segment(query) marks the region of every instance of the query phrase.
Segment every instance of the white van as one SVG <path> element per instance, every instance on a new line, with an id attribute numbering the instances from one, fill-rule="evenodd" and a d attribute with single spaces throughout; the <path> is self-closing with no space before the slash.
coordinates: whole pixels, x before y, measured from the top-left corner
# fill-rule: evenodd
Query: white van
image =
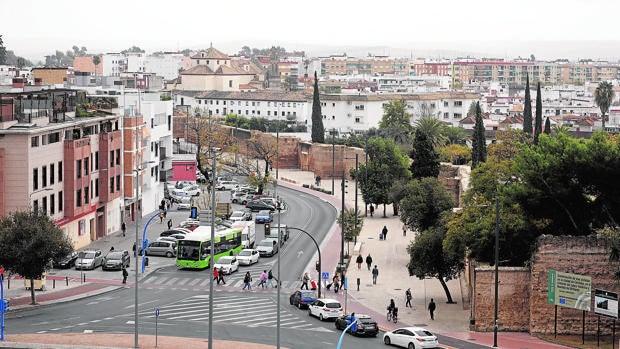
<path id="1" fill-rule="evenodd" d="M 242 236 L 241 240 L 242 242 L 242 246 L 244 249 L 249 248 L 254 248 L 255 243 L 256 239 L 255 226 L 255 221 L 237 221 L 233 223 L 231 228 L 234 229 L 239 228 L 243 229 L 242 232 Z"/>

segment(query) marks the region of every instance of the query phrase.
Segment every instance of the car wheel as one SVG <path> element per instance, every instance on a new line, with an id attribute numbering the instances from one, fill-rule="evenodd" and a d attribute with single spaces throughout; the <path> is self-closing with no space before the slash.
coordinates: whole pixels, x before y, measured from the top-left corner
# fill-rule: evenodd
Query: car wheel
<path id="1" fill-rule="evenodd" d="M 415 349 L 415 345 L 413 343 L 409 343 L 408 348 L 409 349 Z"/>
<path id="2" fill-rule="evenodd" d="M 299 303 L 297 305 L 299 309 L 302 309 L 302 305 L 303 304 Z"/>
<path id="3" fill-rule="evenodd" d="M 389 336 L 385 336 L 383 342 L 384 340 L 384 344 L 387 345 L 391 345 L 391 341 Z"/>
<path id="4" fill-rule="evenodd" d="M 293 300 L 289 298 L 290 305 L 293 305 Z"/>
<path id="5" fill-rule="evenodd" d="M 310 308 L 308 311 L 308 315 L 311 317 L 312 316 L 312 312 Z"/>
<path id="6" fill-rule="evenodd" d="M 166 257 L 170 258 L 173 257 L 173 253 L 169 251 L 167 252 L 166 253 Z"/>
<path id="7" fill-rule="evenodd" d="M 323 314 L 319 314 L 319 318 L 321 321 L 325 321 L 324 320 Z"/>

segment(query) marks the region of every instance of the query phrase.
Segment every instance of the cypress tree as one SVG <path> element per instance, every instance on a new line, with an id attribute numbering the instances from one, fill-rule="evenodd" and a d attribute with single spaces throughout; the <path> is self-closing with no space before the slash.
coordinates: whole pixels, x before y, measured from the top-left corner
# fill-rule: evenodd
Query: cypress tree
<path id="1" fill-rule="evenodd" d="M 481 163 L 486 161 L 486 143 L 485 130 L 480 108 L 479 101 L 476 106 L 476 112 L 475 123 L 473 132 L 472 145 L 472 168 L 477 167 Z"/>
<path id="2" fill-rule="evenodd" d="M 537 85 L 536 109 L 535 129 L 534 132 L 534 143 L 537 144 L 539 135 L 542 133 L 542 101 L 540 83 L 539 81 Z"/>
<path id="3" fill-rule="evenodd" d="M 547 117 L 545 122 L 544 133 L 548 135 L 552 134 L 551 133 L 551 128 L 550 121 L 549 117 Z"/>
<path id="4" fill-rule="evenodd" d="M 314 88 L 313 95 L 312 118 L 312 127 L 311 138 L 312 142 L 321 143 L 325 143 L 325 132 L 322 119 L 322 114 L 319 96 L 318 80 L 316 70 L 314 73 Z"/>
<path id="5" fill-rule="evenodd" d="M 413 160 L 410 169 L 413 179 L 419 179 L 425 177 L 433 177 L 435 178 L 439 175 L 440 169 L 439 153 L 435 150 L 434 146 L 425 133 L 416 128 L 413 144 L 413 148 L 410 153 L 410 156 Z"/>
<path id="6" fill-rule="evenodd" d="M 525 99 L 524 110 L 523 131 L 531 135 L 533 130 L 532 129 L 532 119 L 531 100 L 529 80 L 529 75 L 526 75 L 526 80 Z"/>

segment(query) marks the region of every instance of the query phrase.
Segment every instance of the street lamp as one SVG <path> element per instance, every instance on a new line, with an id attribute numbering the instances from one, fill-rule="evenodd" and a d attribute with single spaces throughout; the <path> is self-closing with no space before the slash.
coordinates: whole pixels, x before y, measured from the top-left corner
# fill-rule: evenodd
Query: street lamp
<path id="1" fill-rule="evenodd" d="M 498 287 L 499 283 L 498 276 L 499 252 L 499 232 L 500 228 L 499 205 L 499 195 L 496 194 L 495 202 L 496 208 L 495 244 L 494 260 L 495 266 L 495 281 L 494 288 L 495 292 L 494 297 L 494 328 L 493 347 L 497 347 L 498 320 Z"/>
<path id="2" fill-rule="evenodd" d="M 139 265 L 138 260 L 139 260 L 137 253 L 135 256 L 135 263 L 134 296 L 134 348 L 139 349 L 138 338 L 138 283 L 138 271 Z M 139 235 L 139 228 L 140 216 L 138 213 L 138 204 L 139 188 L 138 184 L 139 180 L 139 174 L 142 169 L 138 168 L 133 170 L 136 174 L 135 185 L 135 204 L 134 214 L 136 223 L 135 226 L 135 244 L 137 251 L 139 247 L 138 243 Z"/>
<path id="3" fill-rule="evenodd" d="M 216 161 L 217 152 L 222 149 L 213 147 L 212 150 L 212 170 L 213 178 L 211 204 L 211 226 L 210 255 L 209 266 L 212 272 L 211 272 L 209 288 L 209 310 L 208 333 L 208 349 L 212 349 L 213 335 L 213 305 L 214 303 L 213 298 L 214 294 L 213 290 L 214 286 L 213 274 L 214 262 L 215 226 L 215 219 L 216 197 L 215 183 Z"/>

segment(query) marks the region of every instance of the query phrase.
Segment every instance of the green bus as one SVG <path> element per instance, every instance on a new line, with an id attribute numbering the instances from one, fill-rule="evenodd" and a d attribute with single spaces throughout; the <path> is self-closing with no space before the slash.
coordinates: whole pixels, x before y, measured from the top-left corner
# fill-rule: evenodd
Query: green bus
<path id="1" fill-rule="evenodd" d="M 199 226 L 193 231 L 187 234 L 184 239 L 178 240 L 177 247 L 176 265 L 178 269 L 201 269 L 208 268 L 210 264 L 211 230 L 209 226 Z M 241 241 L 242 233 L 242 229 L 237 228 L 235 229 L 227 229 L 215 232 L 214 258 L 216 262 L 221 256 L 235 255 L 242 250 L 242 245 Z"/>

